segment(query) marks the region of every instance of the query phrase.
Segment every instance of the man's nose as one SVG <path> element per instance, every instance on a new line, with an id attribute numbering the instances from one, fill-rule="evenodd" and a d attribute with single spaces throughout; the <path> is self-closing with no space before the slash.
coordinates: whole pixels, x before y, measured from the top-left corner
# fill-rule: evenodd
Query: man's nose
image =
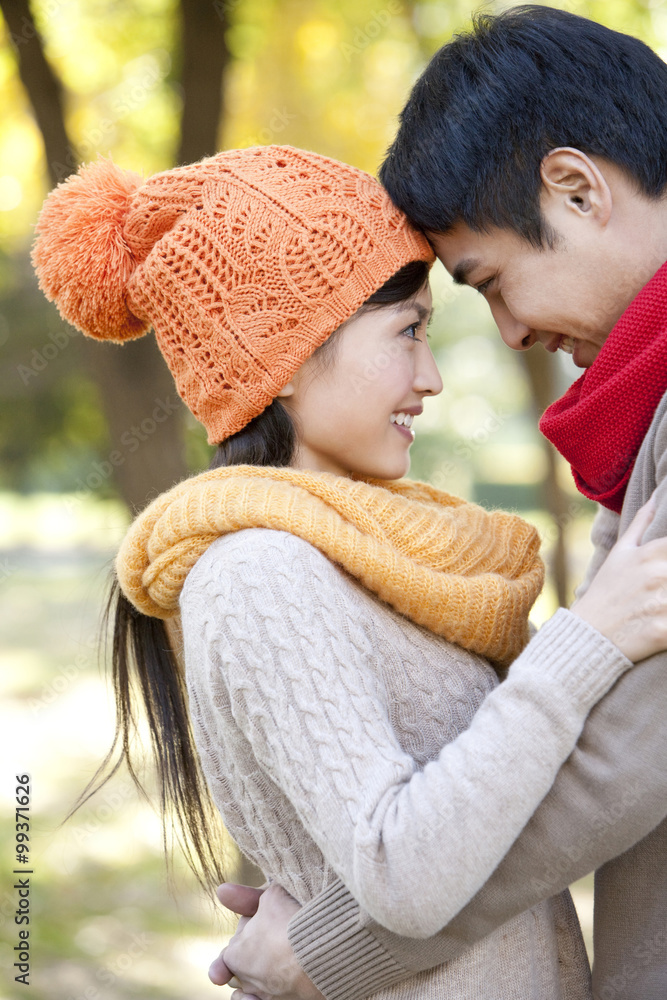
<path id="1" fill-rule="evenodd" d="M 526 325 L 516 320 L 506 312 L 503 316 L 496 316 L 494 317 L 503 341 L 513 350 L 520 351 L 526 350 L 532 347 L 536 342 L 538 338 L 534 330 Z"/>

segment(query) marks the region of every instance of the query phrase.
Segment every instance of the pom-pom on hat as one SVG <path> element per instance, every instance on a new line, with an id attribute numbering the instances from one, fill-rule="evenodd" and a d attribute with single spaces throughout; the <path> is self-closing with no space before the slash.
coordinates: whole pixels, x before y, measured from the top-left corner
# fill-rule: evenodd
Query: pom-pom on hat
<path id="1" fill-rule="evenodd" d="M 102 158 L 84 167 L 49 193 L 39 217 L 32 259 L 43 291 L 59 307 L 62 317 L 93 338 L 118 342 L 139 337 L 152 326 L 182 399 L 207 430 L 209 443 L 217 443 L 238 431 L 265 409 L 308 357 L 392 275 L 411 260 L 434 260 L 429 243 L 394 205 L 378 182 L 366 173 L 323 156 L 289 147 L 269 146 L 223 152 L 200 162 L 153 175 L 145 181 Z"/>

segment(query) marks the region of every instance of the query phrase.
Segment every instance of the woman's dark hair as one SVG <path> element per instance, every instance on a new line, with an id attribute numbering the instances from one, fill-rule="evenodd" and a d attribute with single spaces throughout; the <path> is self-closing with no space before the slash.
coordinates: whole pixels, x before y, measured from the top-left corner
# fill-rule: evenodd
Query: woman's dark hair
<path id="1" fill-rule="evenodd" d="M 203 886 L 208 887 L 222 880 L 220 818 L 213 804 L 201 768 L 191 728 L 183 666 L 173 649 L 165 622 L 145 615 L 136 610 L 122 592 L 114 575 L 112 579 L 104 620 L 108 633 L 112 631 L 111 665 L 116 705 L 116 732 L 112 748 L 77 805 L 83 804 L 125 761 L 138 787 L 143 790 L 134 764 L 132 751 L 137 727 L 137 705 L 141 706 L 149 725 L 153 753 L 156 763 L 167 854 L 169 827 L 174 830 L 187 859 Z M 285 466 L 291 463 L 297 441 L 296 429 L 288 412 L 277 398 L 267 408 L 240 431 L 217 446 L 210 468 L 243 464 Z M 404 266 L 363 304 L 362 311 L 408 300 L 417 294 L 427 281 L 429 268 L 425 262 L 417 261 Z M 325 350 L 335 336 L 335 332 L 318 351 Z"/>
<path id="2" fill-rule="evenodd" d="M 380 178 L 394 201 L 421 229 L 444 234 L 461 221 L 477 232 L 493 226 L 510 229 L 539 248 L 552 242 L 540 210 L 540 161 L 555 147 L 575 147 L 589 155 L 601 156 L 624 169 L 645 196 L 659 198 L 667 184 L 667 65 L 645 43 L 575 14 L 539 5 L 523 5 L 497 15 L 477 14 L 471 31 L 457 35 L 437 52 L 418 80 L 401 115 L 398 133 L 380 170 Z"/>

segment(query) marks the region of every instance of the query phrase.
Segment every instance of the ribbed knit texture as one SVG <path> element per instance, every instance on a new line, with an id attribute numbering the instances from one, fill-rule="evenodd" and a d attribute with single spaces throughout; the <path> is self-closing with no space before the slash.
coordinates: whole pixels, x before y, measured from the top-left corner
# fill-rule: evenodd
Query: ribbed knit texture
<path id="1" fill-rule="evenodd" d="M 394 608 L 431 631 L 504 666 L 520 652 L 528 638 L 528 613 L 543 584 L 538 532 L 520 517 L 500 512 L 491 513 L 426 484 L 406 480 L 379 484 L 288 468 L 235 466 L 209 471 L 180 484 L 158 498 L 132 525 L 119 551 L 115 566 L 121 586 L 128 599 L 143 613 L 166 619 L 177 612 L 181 588 L 192 566 L 216 537 L 244 528 L 261 527 L 286 530 L 311 543 Z"/>
<path id="2" fill-rule="evenodd" d="M 577 487 L 581 493 L 617 513 L 621 511 L 628 483 L 640 447 L 667 386 L 667 263 L 647 284 L 620 319 L 610 334 L 592 366 L 569 389 L 564 395 L 546 410 L 540 422 L 540 430 L 570 463 Z"/>
<path id="3" fill-rule="evenodd" d="M 211 545 L 188 576 L 181 598 L 185 662 L 195 737 L 210 788 L 230 832 L 249 857 L 304 904 L 340 876 L 358 901 L 389 930 L 413 938 L 416 957 L 427 937 L 449 922 L 493 871 L 549 789 L 559 767 L 572 750 L 591 706 L 631 664 L 610 644 L 570 612 L 560 611 L 529 644 L 500 686 L 486 661 L 449 643 L 398 614 L 305 541 L 287 533 L 254 528 L 221 538 Z M 414 976 L 400 988 L 380 989 L 395 970 L 367 936 L 362 950 L 377 976 L 352 980 L 343 966 L 338 973 L 343 995 L 444 1000 L 563 1000 L 566 967 L 577 966 L 579 988 L 568 993 L 568 1000 L 589 1000 L 587 966 L 574 916 L 562 920 L 553 900 L 519 915 L 449 965 Z"/>
<path id="4" fill-rule="evenodd" d="M 43 292 L 57 304 L 62 316 L 89 336 L 121 342 L 144 334 L 151 325 L 183 400 L 208 431 L 209 444 L 222 441 L 260 414 L 318 346 L 394 273 L 413 260 L 434 261 L 433 252 L 425 237 L 410 225 L 375 179 L 358 169 L 317 154 L 283 145 L 222 152 L 201 162 L 156 174 L 146 181 L 104 159 L 84 167 L 49 194 L 39 217 L 33 260 Z"/>

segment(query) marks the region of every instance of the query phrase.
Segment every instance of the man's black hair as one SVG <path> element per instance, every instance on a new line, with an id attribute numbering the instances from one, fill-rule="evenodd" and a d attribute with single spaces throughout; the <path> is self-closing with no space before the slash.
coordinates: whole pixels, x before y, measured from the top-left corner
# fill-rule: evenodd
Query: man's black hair
<path id="1" fill-rule="evenodd" d="M 420 228 L 444 234 L 460 221 L 479 232 L 494 226 L 511 229 L 538 247 L 552 242 L 540 211 L 540 162 L 550 150 L 563 146 L 574 147 L 589 155 L 604 157 L 625 170 L 645 196 L 657 198 L 667 186 L 667 65 L 643 42 L 567 11 L 527 4 L 497 15 L 477 14 L 470 32 L 462 33 L 438 51 L 417 82 L 400 117 L 400 127 L 379 174 L 392 198 Z"/>

